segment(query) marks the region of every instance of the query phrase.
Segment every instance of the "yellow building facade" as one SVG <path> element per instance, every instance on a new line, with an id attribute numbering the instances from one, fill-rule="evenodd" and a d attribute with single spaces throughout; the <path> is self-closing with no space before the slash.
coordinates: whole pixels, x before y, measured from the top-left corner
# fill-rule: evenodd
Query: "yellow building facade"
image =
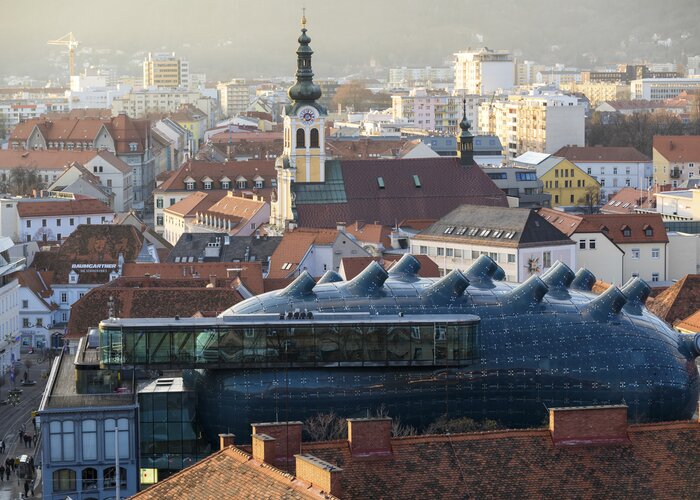
<path id="1" fill-rule="evenodd" d="M 590 205 L 597 205 L 600 197 L 600 186 L 599 182 L 567 159 L 562 158 L 562 160 L 539 177 L 543 182 L 543 191 L 551 195 L 551 200 L 552 206 Z"/>

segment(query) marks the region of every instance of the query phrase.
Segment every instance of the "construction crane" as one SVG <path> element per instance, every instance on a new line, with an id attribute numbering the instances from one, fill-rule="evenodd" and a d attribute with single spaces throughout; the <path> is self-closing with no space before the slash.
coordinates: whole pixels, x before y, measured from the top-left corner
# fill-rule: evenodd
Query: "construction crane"
<path id="1" fill-rule="evenodd" d="M 75 50 L 78 46 L 80 42 L 76 40 L 72 32 L 56 40 L 51 40 L 47 42 L 50 45 L 59 45 L 67 47 L 69 52 L 69 71 L 70 77 L 75 76 Z"/>

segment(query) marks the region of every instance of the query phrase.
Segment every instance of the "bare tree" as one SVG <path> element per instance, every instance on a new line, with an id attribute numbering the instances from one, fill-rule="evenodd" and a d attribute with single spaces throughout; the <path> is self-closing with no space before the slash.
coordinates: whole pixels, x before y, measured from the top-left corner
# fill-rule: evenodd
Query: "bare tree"
<path id="1" fill-rule="evenodd" d="M 347 438 L 347 421 L 333 412 L 328 413 L 320 413 L 306 419 L 303 425 L 303 429 L 308 435 L 312 441 L 324 441 L 342 439 Z"/>
<path id="2" fill-rule="evenodd" d="M 587 213 L 591 214 L 597 212 L 600 201 L 600 189 L 594 185 L 590 185 L 585 188 L 584 195 L 577 200 L 579 205 L 586 207 Z"/>

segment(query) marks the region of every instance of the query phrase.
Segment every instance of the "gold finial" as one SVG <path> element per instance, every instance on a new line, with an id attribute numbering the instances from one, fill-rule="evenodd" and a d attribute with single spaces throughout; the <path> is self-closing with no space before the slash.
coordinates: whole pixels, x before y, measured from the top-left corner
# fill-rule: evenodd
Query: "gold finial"
<path id="1" fill-rule="evenodd" d="M 302 29 L 305 29 L 307 20 L 306 22 L 305 12 L 305 8 L 302 8 L 302 12 L 301 25 Z"/>

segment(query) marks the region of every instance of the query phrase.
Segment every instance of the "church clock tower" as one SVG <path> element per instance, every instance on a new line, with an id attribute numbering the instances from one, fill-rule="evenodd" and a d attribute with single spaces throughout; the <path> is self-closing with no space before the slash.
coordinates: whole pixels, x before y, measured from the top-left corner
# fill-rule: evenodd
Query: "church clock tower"
<path id="1" fill-rule="evenodd" d="M 296 82 L 287 92 L 292 103 L 285 108 L 284 127 L 284 144 L 283 155 L 276 160 L 277 180 L 277 195 L 271 208 L 271 225 L 283 230 L 289 223 L 294 221 L 293 206 L 293 183 L 321 183 L 325 181 L 325 140 L 324 133 L 327 110 L 316 101 L 321 97 L 321 88 L 314 83 L 311 62 L 312 50 L 309 45 L 311 39 L 307 34 L 305 14 L 301 21 L 301 34 L 298 40 Z"/>
<path id="2" fill-rule="evenodd" d="M 471 126 L 466 115 L 466 99 L 463 99 L 463 117 L 459 125 L 461 131 L 458 137 L 458 150 L 457 155 L 462 166 L 470 166 L 474 165 L 473 136 L 470 131 Z"/>

